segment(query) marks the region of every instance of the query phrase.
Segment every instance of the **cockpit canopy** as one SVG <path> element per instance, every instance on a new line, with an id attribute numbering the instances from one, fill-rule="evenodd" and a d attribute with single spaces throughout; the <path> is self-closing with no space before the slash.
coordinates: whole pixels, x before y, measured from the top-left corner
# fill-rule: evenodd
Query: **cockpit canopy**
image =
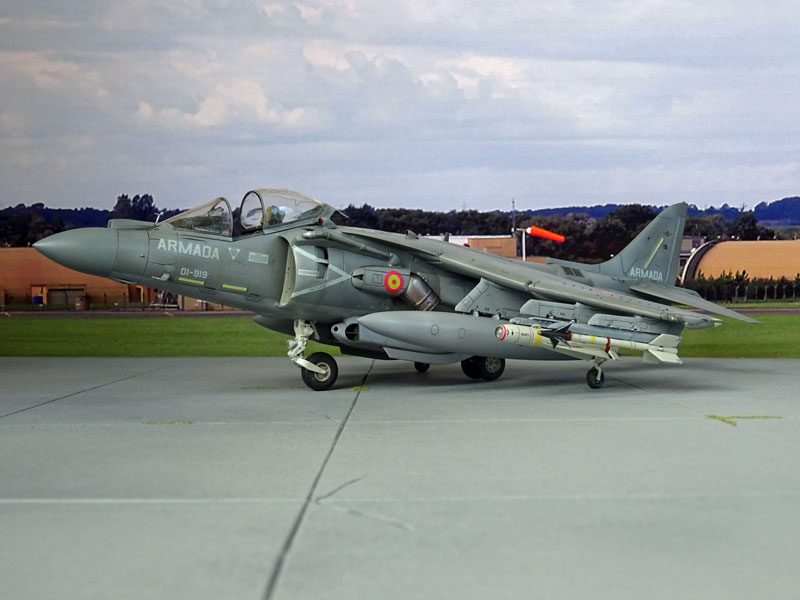
<path id="1" fill-rule="evenodd" d="M 243 198 L 240 209 L 239 218 L 242 234 L 259 229 L 265 229 L 315 216 L 323 211 L 324 205 L 317 201 L 296 192 L 288 190 L 264 189 L 259 189 L 248 192 Z"/>
<path id="2" fill-rule="evenodd" d="M 301 194 L 288 190 L 266 189 L 258 189 L 246 193 L 239 208 L 234 214 L 226 198 L 220 198 L 174 216 L 166 221 L 176 228 L 230 237 L 235 233 L 242 234 L 270 228 L 316 216 L 324 212 L 325 205 Z"/>

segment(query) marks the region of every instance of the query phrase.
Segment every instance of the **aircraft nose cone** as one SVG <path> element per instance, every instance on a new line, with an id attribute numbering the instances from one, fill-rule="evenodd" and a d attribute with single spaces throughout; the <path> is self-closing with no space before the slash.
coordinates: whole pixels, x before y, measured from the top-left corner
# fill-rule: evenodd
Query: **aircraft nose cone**
<path id="1" fill-rule="evenodd" d="M 85 273 L 104 277 L 108 277 L 111 273 L 116 259 L 118 244 L 118 233 L 115 229 L 93 228 L 83 228 L 58 233 L 43 239 L 34 244 L 34 248 L 52 260 L 68 268 Z"/>

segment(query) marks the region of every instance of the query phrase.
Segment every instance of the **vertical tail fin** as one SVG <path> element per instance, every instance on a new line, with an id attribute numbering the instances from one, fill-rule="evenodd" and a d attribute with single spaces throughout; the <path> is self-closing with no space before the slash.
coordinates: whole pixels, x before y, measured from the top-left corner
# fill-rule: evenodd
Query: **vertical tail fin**
<path id="1" fill-rule="evenodd" d="M 633 279 L 647 280 L 670 286 L 674 285 L 678 274 L 681 244 L 685 223 L 688 205 L 684 203 L 679 203 L 666 208 L 652 221 L 618 254 L 611 259 L 599 265 L 599 271 L 608 275 Z"/>

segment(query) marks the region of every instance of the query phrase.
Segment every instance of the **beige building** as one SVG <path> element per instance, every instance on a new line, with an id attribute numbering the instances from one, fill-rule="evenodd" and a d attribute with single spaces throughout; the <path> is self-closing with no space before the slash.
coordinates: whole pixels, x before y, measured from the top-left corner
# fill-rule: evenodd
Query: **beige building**
<path id="1" fill-rule="evenodd" d="M 508 258 L 517 258 L 517 240 L 515 237 L 507 236 L 498 237 L 490 236 L 484 237 L 468 237 L 468 245 L 472 248 Z"/>
<path id="2" fill-rule="evenodd" d="M 146 288 L 122 284 L 103 278 L 77 272 L 62 266 L 50 260 L 32 248 L 0 248 L 0 304 L 5 306 L 41 304 L 53 307 L 73 308 L 82 302 L 78 299 L 88 297 L 90 302 L 126 305 L 130 303 L 148 302 L 152 300 Z"/>
<path id="3" fill-rule="evenodd" d="M 715 240 L 699 247 L 690 257 L 683 270 L 683 281 L 690 281 L 702 274 L 708 278 L 719 277 L 723 272 L 733 274 L 744 271 L 752 278 L 773 278 L 778 279 L 782 277 L 793 279 L 800 274 L 800 240 L 729 241 L 719 241 Z"/>

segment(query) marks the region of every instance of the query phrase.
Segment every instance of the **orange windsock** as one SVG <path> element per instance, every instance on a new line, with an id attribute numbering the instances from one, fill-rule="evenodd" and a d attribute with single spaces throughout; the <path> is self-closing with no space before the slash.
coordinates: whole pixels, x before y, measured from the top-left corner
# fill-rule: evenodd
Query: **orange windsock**
<path id="1" fill-rule="evenodd" d="M 561 243 L 565 242 L 565 237 L 561 235 L 539 227 L 531 226 L 527 232 L 530 235 L 550 240 Z"/>

